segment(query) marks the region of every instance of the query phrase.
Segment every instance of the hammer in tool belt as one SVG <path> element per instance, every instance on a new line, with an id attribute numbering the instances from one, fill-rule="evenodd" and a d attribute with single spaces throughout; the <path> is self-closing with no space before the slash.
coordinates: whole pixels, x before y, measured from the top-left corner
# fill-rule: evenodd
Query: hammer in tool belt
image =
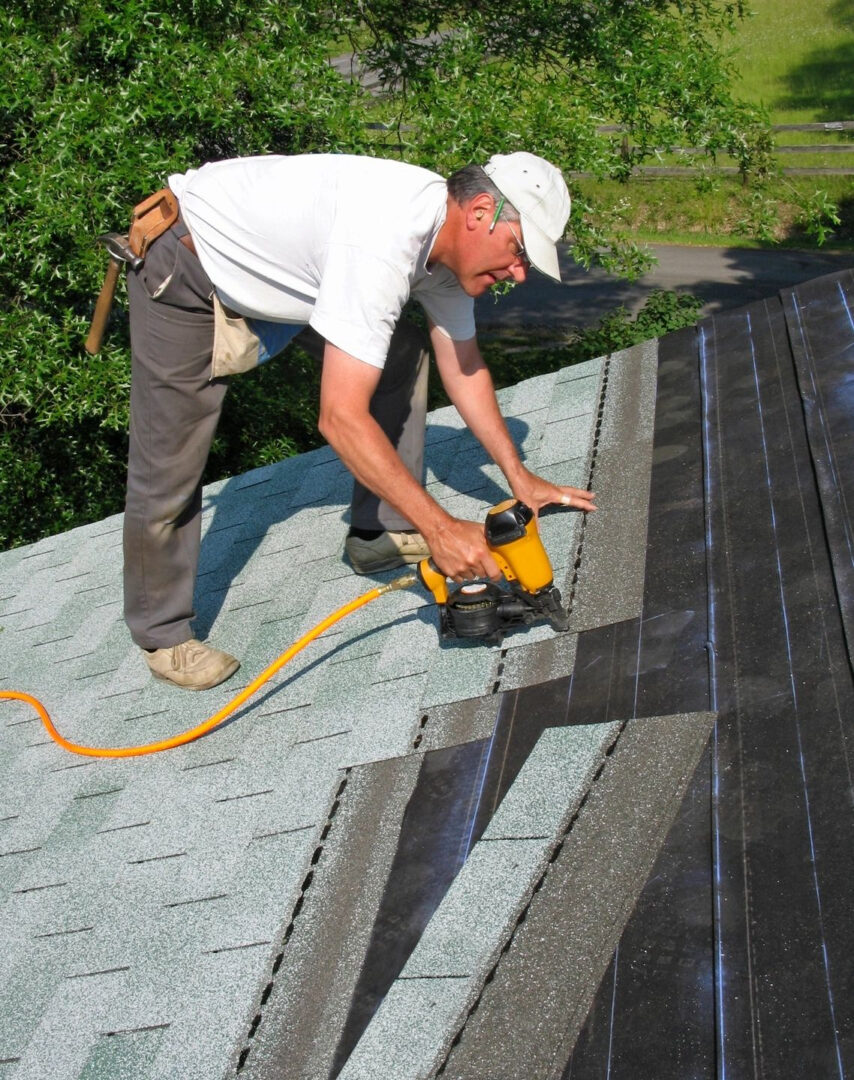
<path id="1" fill-rule="evenodd" d="M 110 262 L 97 300 L 89 333 L 84 346 L 89 355 L 96 355 L 100 349 L 112 306 L 120 268 L 125 264 L 135 271 L 141 267 L 150 244 L 177 221 L 179 212 L 177 199 L 169 188 L 159 191 L 134 207 L 129 236 L 113 232 L 100 235 L 96 240 L 105 246 L 110 257 Z"/>

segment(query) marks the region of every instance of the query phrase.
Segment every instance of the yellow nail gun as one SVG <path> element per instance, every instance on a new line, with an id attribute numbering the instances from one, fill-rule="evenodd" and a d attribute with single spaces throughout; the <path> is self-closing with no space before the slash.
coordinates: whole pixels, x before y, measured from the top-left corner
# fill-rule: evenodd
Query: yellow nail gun
<path id="1" fill-rule="evenodd" d="M 509 499 L 491 508 L 486 515 L 485 532 L 488 546 L 509 586 L 509 591 L 491 582 L 480 581 L 466 582 L 449 592 L 448 581 L 430 559 L 421 560 L 417 568 L 419 580 L 433 595 L 440 609 L 440 631 L 444 638 L 478 638 L 496 642 L 508 630 L 546 619 L 557 632 L 569 630 L 568 616 L 562 605 L 560 591 L 554 586 L 552 568 L 539 534 L 533 510 L 518 500 Z"/>

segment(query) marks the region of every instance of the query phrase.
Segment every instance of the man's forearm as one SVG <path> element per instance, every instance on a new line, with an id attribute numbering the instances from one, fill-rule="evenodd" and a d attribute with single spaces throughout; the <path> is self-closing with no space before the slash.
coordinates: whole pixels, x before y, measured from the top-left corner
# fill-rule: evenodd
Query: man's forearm
<path id="1" fill-rule="evenodd" d="M 377 371 L 327 342 L 324 352 L 319 429 L 357 479 L 393 507 L 425 536 L 435 562 L 448 576 L 459 580 L 481 576 L 497 578 L 500 572 L 486 544 L 483 524 L 455 518 L 443 510 L 408 471 L 389 440 L 370 412 L 370 402 L 379 378 Z"/>
<path id="2" fill-rule="evenodd" d="M 426 540 L 437 565 L 449 576 L 459 580 L 472 577 L 497 577 L 500 573 L 485 544 L 483 526 L 479 523 L 457 519 L 446 512 L 409 473 L 385 435 L 369 415 L 363 422 L 353 425 L 334 420 L 321 425 L 321 431 L 356 478 L 410 521 Z"/>
<path id="3" fill-rule="evenodd" d="M 593 493 L 566 485 L 555 484 L 531 472 L 522 462 L 499 408 L 490 374 L 481 356 L 475 340 L 454 343 L 433 329 L 434 349 L 445 389 L 467 425 L 502 471 L 514 496 L 529 505 L 535 512 L 547 505 L 559 504 L 586 511 L 595 509 Z"/>
<path id="4" fill-rule="evenodd" d="M 411 475 L 385 434 L 370 414 L 365 414 L 356 425 L 344 418 L 331 417 L 321 427 L 321 433 L 357 480 L 410 521 L 415 528 L 422 532 L 438 527 L 441 519 L 448 516 L 438 504 Z"/>
<path id="5" fill-rule="evenodd" d="M 444 383 L 448 394 L 464 422 L 501 470 L 511 486 L 524 468 L 517 450 L 499 408 L 492 379 L 487 367 L 482 365 L 467 373 Z"/>

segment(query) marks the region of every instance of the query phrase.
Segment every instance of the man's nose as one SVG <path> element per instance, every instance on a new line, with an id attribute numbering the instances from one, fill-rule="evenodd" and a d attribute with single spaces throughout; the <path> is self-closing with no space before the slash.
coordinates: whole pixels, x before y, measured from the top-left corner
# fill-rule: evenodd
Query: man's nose
<path id="1" fill-rule="evenodd" d="M 520 261 L 508 268 L 515 282 L 522 283 L 526 281 L 528 272 L 528 267 L 526 263 Z"/>

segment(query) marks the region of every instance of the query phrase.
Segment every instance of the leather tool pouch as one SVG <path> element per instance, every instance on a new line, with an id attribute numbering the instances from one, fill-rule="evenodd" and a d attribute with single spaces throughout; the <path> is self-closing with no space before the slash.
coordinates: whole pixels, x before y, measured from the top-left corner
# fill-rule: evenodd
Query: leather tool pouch
<path id="1" fill-rule="evenodd" d="M 164 188 L 136 205 L 133 210 L 129 236 L 129 246 L 134 253 L 144 258 L 151 243 L 169 229 L 178 220 L 179 212 L 178 200 L 169 188 Z"/>

